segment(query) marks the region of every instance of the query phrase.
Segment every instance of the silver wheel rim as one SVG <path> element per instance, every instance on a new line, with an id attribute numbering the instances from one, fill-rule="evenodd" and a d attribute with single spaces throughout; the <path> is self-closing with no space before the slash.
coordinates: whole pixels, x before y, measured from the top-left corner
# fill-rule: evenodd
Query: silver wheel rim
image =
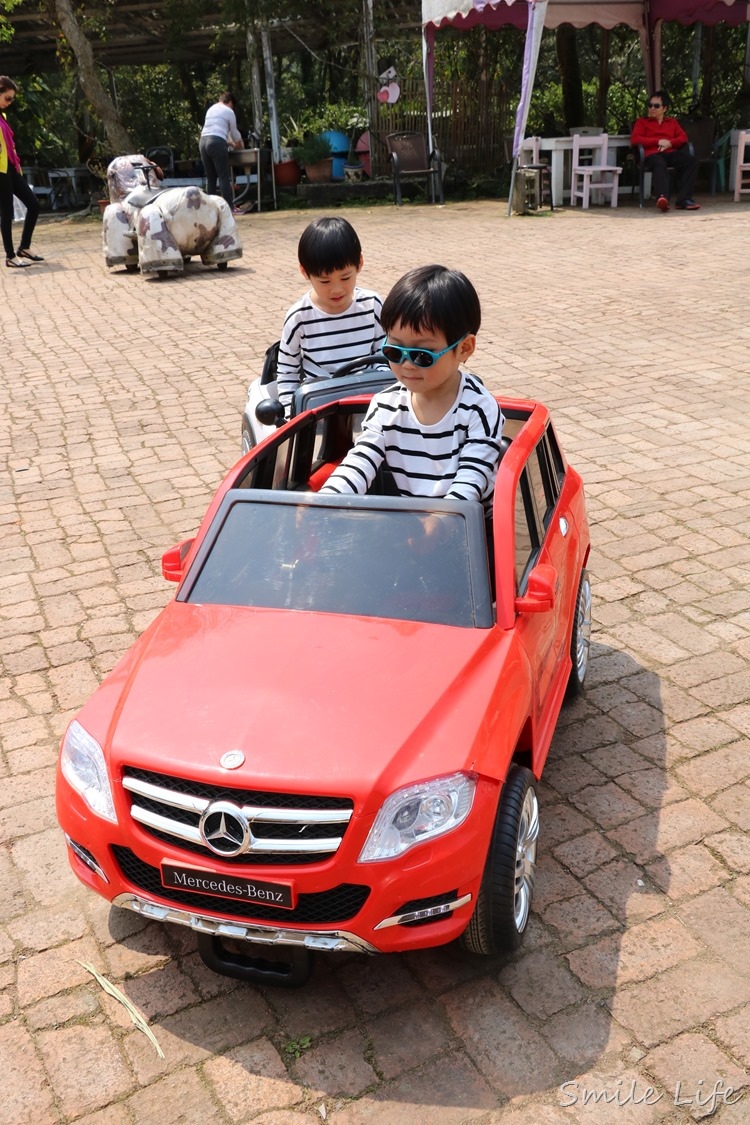
<path id="1" fill-rule="evenodd" d="M 592 618 L 592 608 L 591 587 L 587 576 L 584 576 L 581 585 L 577 609 L 577 622 L 576 671 L 579 683 L 583 683 L 586 673 L 589 655 Z"/>
<path id="2" fill-rule="evenodd" d="M 253 444 L 247 432 L 243 430 L 242 441 L 242 452 L 245 456 L 253 448 Z"/>
<path id="3" fill-rule="evenodd" d="M 535 878 L 537 844 L 539 832 L 539 810 L 535 790 L 530 787 L 526 792 L 521 813 L 516 849 L 514 892 L 514 921 L 519 934 L 524 930 L 528 920 Z"/>

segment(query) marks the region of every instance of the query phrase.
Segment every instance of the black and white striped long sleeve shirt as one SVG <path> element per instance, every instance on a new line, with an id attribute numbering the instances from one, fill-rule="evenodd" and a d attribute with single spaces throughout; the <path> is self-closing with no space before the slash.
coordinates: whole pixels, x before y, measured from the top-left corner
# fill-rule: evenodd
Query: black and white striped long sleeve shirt
<path id="1" fill-rule="evenodd" d="M 382 343 L 384 335 L 380 322 L 382 301 L 378 294 L 356 286 L 351 304 L 344 312 L 325 313 L 314 305 L 308 293 L 289 309 L 282 329 L 277 368 L 277 385 L 278 395 L 288 418 L 294 393 L 301 382 L 312 379 L 329 377 L 336 368 L 350 360 L 376 352 Z"/>
<path id="2" fill-rule="evenodd" d="M 463 372 L 455 404 L 437 424 L 425 425 L 419 422 L 411 409 L 411 392 L 399 383 L 374 395 L 364 421 L 362 431 L 355 444 L 320 491 L 343 494 L 365 494 L 383 461 L 393 475 L 396 486 L 402 495 L 473 499 L 487 503 L 492 496 L 500 453 L 500 444 L 504 419 L 496 400 L 475 376 Z"/>

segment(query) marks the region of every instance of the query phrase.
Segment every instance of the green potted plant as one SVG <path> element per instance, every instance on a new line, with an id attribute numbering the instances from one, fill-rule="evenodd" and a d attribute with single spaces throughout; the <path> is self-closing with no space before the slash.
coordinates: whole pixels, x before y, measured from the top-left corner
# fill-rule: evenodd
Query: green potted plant
<path id="1" fill-rule="evenodd" d="M 348 122 L 349 136 L 349 151 L 344 167 L 344 178 L 346 182 L 359 182 L 365 178 L 365 167 L 356 150 L 356 143 L 363 130 L 367 128 L 367 119 L 357 112 L 351 116 Z"/>
<path id="2" fill-rule="evenodd" d="M 282 124 L 281 142 L 279 156 L 279 161 L 275 162 L 274 169 L 275 182 L 278 187 L 294 187 L 301 181 L 302 171 L 299 163 L 294 156 L 294 148 L 301 144 L 302 133 L 298 123 L 289 115 Z"/>
<path id="3" fill-rule="evenodd" d="M 305 175 L 309 182 L 327 182 L 331 181 L 333 159 L 328 141 L 318 136 L 312 136 L 306 138 L 301 145 L 292 148 L 294 158 L 304 169 Z"/>

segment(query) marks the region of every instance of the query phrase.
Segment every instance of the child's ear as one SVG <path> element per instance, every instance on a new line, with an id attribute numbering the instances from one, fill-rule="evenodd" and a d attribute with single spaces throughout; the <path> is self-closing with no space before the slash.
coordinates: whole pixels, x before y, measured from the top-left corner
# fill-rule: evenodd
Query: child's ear
<path id="1" fill-rule="evenodd" d="M 464 362 L 469 359 L 475 350 L 476 342 L 476 334 L 468 334 L 460 343 L 457 350 L 458 354 L 459 362 Z"/>
<path id="2" fill-rule="evenodd" d="M 309 275 L 308 274 L 302 265 L 300 263 L 299 268 L 302 275 L 305 280 L 309 281 L 310 279 Z"/>
<path id="3" fill-rule="evenodd" d="M 359 272 L 362 270 L 364 261 L 363 256 L 364 255 L 360 255 L 359 263 L 357 267 L 357 272 Z"/>

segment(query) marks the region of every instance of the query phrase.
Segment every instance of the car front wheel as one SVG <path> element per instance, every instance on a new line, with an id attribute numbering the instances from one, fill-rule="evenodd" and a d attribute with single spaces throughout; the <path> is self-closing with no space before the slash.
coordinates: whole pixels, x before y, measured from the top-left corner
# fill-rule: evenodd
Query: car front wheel
<path id="1" fill-rule="evenodd" d="M 468 952 L 485 955 L 512 952 L 518 948 L 528 922 L 535 878 L 537 845 L 539 830 L 539 811 L 534 777 L 529 769 L 513 765 L 502 789 L 484 872 L 474 912 L 460 940 L 462 945 Z"/>
<path id="2" fill-rule="evenodd" d="M 571 639 L 570 652 L 572 665 L 566 694 L 571 698 L 578 696 L 583 692 L 589 659 L 592 618 L 592 599 L 590 582 L 587 571 L 583 568 L 579 581 Z"/>

